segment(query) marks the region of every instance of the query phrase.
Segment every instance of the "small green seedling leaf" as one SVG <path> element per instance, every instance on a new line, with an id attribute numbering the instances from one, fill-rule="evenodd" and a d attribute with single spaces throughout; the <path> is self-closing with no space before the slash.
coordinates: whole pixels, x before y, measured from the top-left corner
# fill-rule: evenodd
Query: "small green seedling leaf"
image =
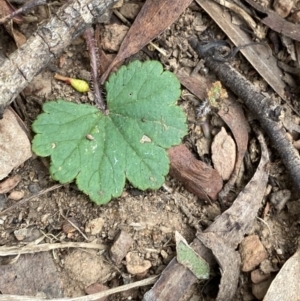
<path id="1" fill-rule="evenodd" d="M 183 265 L 187 268 L 199 279 L 207 279 L 209 278 L 210 268 L 208 263 L 198 254 L 191 248 L 183 237 L 176 231 L 175 234 L 176 245 L 177 257 L 177 261 Z"/>
<path id="2" fill-rule="evenodd" d="M 182 138 L 187 132 L 186 118 L 181 108 L 175 105 L 180 95 L 180 84 L 177 78 L 171 72 L 163 71 L 162 65 L 155 61 L 140 62 L 136 61 L 129 65 L 121 67 L 117 73 L 111 75 L 106 85 L 107 97 L 107 114 L 104 114 L 95 107 L 84 104 L 76 104 L 62 100 L 46 102 L 43 106 L 43 111 L 34 122 L 32 127 L 36 134 L 33 140 L 32 148 L 36 154 L 43 157 L 51 156 L 50 172 L 53 178 L 63 183 L 71 182 L 75 179 L 80 190 L 89 195 L 92 200 L 98 204 L 105 204 L 113 197 L 121 196 L 127 178 L 132 185 L 142 190 L 149 189 L 158 189 L 164 182 L 164 178 L 169 170 L 169 160 L 165 149 L 180 143 Z"/>

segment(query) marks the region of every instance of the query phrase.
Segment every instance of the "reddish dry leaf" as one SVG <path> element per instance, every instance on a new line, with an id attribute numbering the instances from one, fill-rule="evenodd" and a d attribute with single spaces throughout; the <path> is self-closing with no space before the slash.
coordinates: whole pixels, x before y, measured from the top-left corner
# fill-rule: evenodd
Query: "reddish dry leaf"
<path id="1" fill-rule="evenodd" d="M 0 0 L 0 19 L 2 19 L 2 18 L 12 14 L 15 10 L 14 8 L 8 1 L 4 0 Z M 14 18 L 13 16 L 13 21 L 18 24 L 22 23 L 22 17 L 20 16 L 15 16 Z"/>
<path id="2" fill-rule="evenodd" d="M 220 197 L 224 198 L 229 192 L 232 188 L 238 176 L 239 171 L 243 161 L 244 156 L 247 150 L 248 140 L 248 132 L 249 126 L 247 121 L 244 115 L 243 110 L 240 104 L 235 101 L 229 95 L 229 98 L 223 101 L 222 109 L 218 113 L 218 114 L 228 126 L 233 134 L 235 141 L 237 145 L 237 156 L 234 170 L 232 174 L 230 179 L 223 188 L 220 194 Z"/>
<path id="3" fill-rule="evenodd" d="M 201 100 L 204 101 L 204 100 L 207 96 L 207 92 L 210 87 L 211 87 L 212 83 L 210 79 L 206 77 L 199 74 L 195 74 L 194 76 L 190 76 L 180 69 L 176 75 L 177 77 L 183 86 L 185 86 L 187 89 Z"/>
<path id="4" fill-rule="evenodd" d="M 116 57 L 104 74 L 102 75 L 101 82 L 103 84 L 111 70 L 116 64 L 122 61 L 126 58 L 136 53 L 161 33 L 175 21 L 184 10 L 188 7 L 192 0 L 147 0 L 138 15 L 127 34 L 121 45 L 118 53 Z"/>
<path id="5" fill-rule="evenodd" d="M 14 28 L 13 23 L 14 22 L 10 21 L 6 24 L 4 24 L 5 27 L 7 31 L 13 38 L 18 48 L 20 48 L 26 42 L 26 38 L 21 32 Z"/>
<path id="6" fill-rule="evenodd" d="M 193 193 L 200 198 L 204 199 L 211 198 L 212 200 L 216 200 L 219 192 L 221 190 L 223 182 L 220 176 L 216 170 L 210 167 L 201 161 L 195 159 L 191 152 L 183 145 L 173 147 L 167 151 L 170 159 L 170 174 L 175 178 L 181 182 L 187 190 Z"/>

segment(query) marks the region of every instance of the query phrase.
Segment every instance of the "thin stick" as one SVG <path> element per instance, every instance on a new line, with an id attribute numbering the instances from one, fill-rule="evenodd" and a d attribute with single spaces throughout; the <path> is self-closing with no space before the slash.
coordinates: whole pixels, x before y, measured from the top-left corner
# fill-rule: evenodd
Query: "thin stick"
<path id="1" fill-rule="evenodd" d="M 206 66 L 216 73 L 220 80 L 238 96 L 259 121 L 262 127 L 269 136 L 274 146 L 277 150 L 282 160 L 290 174 L 291 178 L 294 183 L 294 187 L 297 193 L 300 194 L 300 159 L 298 151 L 294 147 L 292 143 L 287 136 L 286 132 L 280 120 L 279 116 L 282 110 L 281 105 L 276 104 L 269 98 L 264 96 L 256 90 L 252 83 L 235 70 L 232 66 L 223 63 L 217 62 L 204 50 L 198 42 L 198 39 L 194 37 L 189 40 L 189 43 L 201 58 L 206 58 Z"/>
<path id="2" fill-rule="evenodd" d="M 10 20 L 16 16 L 20 14 L 22 14 L 28 11 L 28 10 L 37 6 L 48 4 L 46 0 L 32 0 L 28 2 L 27 2 L 21 7 L 13 12 L 11 14 L 4 17 L 0 19 L 0 24 L 2 24 Z"/>
<path id="3" fill-rule="evenodd" d="M 4 215 L 5 214 L 9 211 L 21 205 L 22 205 L 28 201 L 29 201 L 34 198 L 38 197 L 46 193 L 59 188 L 67 184 L 56 184 L 51 187 L 44 189 L 39 192 L 28 197 L 22 199 L 18 202 L 10 207 L 0 212 L 0 216 Z"/>
<path id="4" fill-rule="evenodd" d="M 74 242 L 67 242 L 63 243 L 54 243 L 52 244 L 48 243 L 36 245 L 28 245 L 21 247 L 17 246 L 5 247 L 0 247 L 0 256 L 9 256 L 23 254 L 31 254 L 40 252 L 44 252 L 57 249 L 64 248 L 78 248 L 95 249 L 99 249 L 103 250 L 106 248 L 101 244 L 92 243 Z"/>
<path id="5" fill-rule="evenodd" d="M 160 275 L 157 275 L 152 277 L 139 281 L 118 287 L 97 293 L 86 296 L 71 298 L 49 299 L 45 299 L 33 297 L 26 296 L 10 295 L 0 295 L 0 301 L 94 301 L 103 297 L 129 290 L 133 288 L 150 285 L 155 283 L 159 276 Z"/>
<path id="6" fill-rule="evenodd" d="M 84 33 L 84 37 L 86 41 L 88 47 L 90 59 L 91 71 L 93 86 L 95 101 L 96 104 L 101 110 L 104 114 L 106 108 L 105 103 L 101 94 L 101 90 L 98 83 L 99 79 L 98 72 L 98 57 L 96 52 L 96 48 L 95 41 L 93 37 L 93 33 L 91 28 L 88 28 Z"/>

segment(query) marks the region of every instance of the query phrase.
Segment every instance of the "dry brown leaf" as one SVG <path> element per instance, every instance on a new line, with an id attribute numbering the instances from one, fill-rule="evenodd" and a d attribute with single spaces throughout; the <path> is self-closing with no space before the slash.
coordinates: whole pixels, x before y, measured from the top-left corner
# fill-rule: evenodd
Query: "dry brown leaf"
<path id="1" fill-rule="evenodd" d="M 224 181 L 229 179 L 233 171 L 235 165 L 236 159 L 236 146 L 232 138 L 226 131 L 224 127 L 222 127 L 221 130 L 214 138 L 211 149 L 212 151 L 212 160 L 215 168 L 218 172 Z"/>
<path id="2" fill-rule="evenodd" d="M 147 0 L 135 20 L 122 43 L 118 53 L 113 62 L 102 76 L 101 83 L 103 84 L 113 67 L 118 63 L 122 61 L 126 58 L 136 53 L 161 33 L 169 26 L 173 23 L 192 1 L 193 0 Z"/>
<path id="3" fill-rule="evenodd" d="M 11 14 L 15 11 L 14 7 L 7 1 L 3 0 L 0 0 L 0 19 L 7 16 Z M 22 23 L 22 17 L 17 15 L 18 16 L 13 17 L 13 21 L 18 24 Z"/>
<path id="4" fill-rule="evenodd" d="M 221 280 L 218 295 L 216 301 L 225 301 L 232 300 L 237 288 L 239 277 L 240 266 L 241 260 L 238 252 L 236 251 L 227 244 L 226 240 L 219 236 L 215 233 L 211 232 L 201 233 L 197 233 L 197 237 L 207 248 L 211 249 L 213 253 L 219 264 L 221 273 Z"/>
<path id="5" fill-rule="evenodd" d="M 257 3 L 252 0 L 246 0 L 246 2 L 247 2 L 258 11 L 263 14 L 263 16 L 260 20 L 262 23 L 266 25 L 273 30 L 277 32 L 287 36 L 297 41 L 300 41 L 300 25 L 298 24 L 294 24 L 285 20 L 275 12 L 272 10 L 266 7 L 264 7 Z"/>
<path id="6" fill-rule="evenodd" d="M 185 86 L 187 89 L 201 100 L 204 101 L 204 100 L 207 96 L 207 91 L 210 87 L 212 84 L 211 80 L 208 77 L 202 76 L 199 74 L 195 74 L 194 76 L 190 76 L 181 69 L 175 74 L 183 86 Z"/>
<path id="7" fill-rule="evenodd" d="M 19 124 L 13 112 L 8 109 L 4 113 L 3 118 L 0 122 L 0 180 L 4 178 L 15 168 L 19 166 L 32 156 L 30 142 L 27 136 Z"/>
<path id="8" fill-rule="evenodd" d="M 247 121 L 244 115 L 243 110 L 240 104 L 233 100 L 230 94 L 227 99 L 223 100 L 222 109 L 218 111 L 218 114 L 229 127 L 234 137 L 237 147 L 237 154 L 235 166 L 234 170 L 230 179 L 223 188 L 219 195 L 220 197 L 224 198 L 229 192 L 232 188 L 238 176 L 245 154 L 247 150 L 248 142 L 248 134 L 249 126 Z"/>
<path id="9" fill-rule="evenodd" d="M 26 38 L 21 32 L 14 28 L 13 23 L 14 22 L 10 21 L 6 24 L 5 23 L 5 27 L 8 32 L 13 38 L 18 48 L 20 48 L 26 42 Z"/>
<path id="10" fill-rule="evenodd" d="M 270 51 L 267 46 L 261 45 L 256 45 L 254 46 L 246 47 L 240 50 L 245 57 L 256 70 L 277 93 L 284 99 L 286 99 L 285 93 L 285 89 L 286 85 L 282 80 L 283 72 L 278 68 L 276 59 L 272 55 Z M 236 46 L 241 46 L 253 42 L 250 36 L 237 25 L 233 25 L 231 14 L 224 10 L 221 6 L 217 4 L 212 1 L 204 0 L 195 0 L 210 16 L 225 33 Z"/>
<path id="11" fill-rule="evenodd" d="M 300 301 L 300 281 L 299 283 L 300 275 L 300 247 L 292 257 L 287 260 L 271 284 L 269 288 L 267 293 L 262 301 Z"/>
<path id="12" fill-rule="evenodd" d="M 250 181 L 236 199 L 230 208 L 224 212 L 222 214 L 205 232 L 214 232 L 224 239 L 234 250 L 242 240 L 245 234 L 251 229 L 262 201 L 268 180 L 268 175 L 267 166 L 269 159 L 267 148 L 261 133 L 258 137 L 261 148 L 261 157 L 260 162 L 254 175 Z"/>
<path id="13" fill-rule="evenodd" d="M 244 237 L 251 229 L 255 220 L 263 198 L 268 179 L 268 173 L 266 169 L 269 160 L 267 148 L 261 133 L 258 137 L 261 147 L 261 159 L 256 172 L 253 177 L 236 199 L 231 207 L 227 210 L 219 217 L 202 233 L 197 233 L 197 236 L 203 244 L 211 249 L 220 265 L 223 272 L 218 294 L 217 301 L 230 300 L 233 296 L 238 283 L 240 268 L 240 258 L 235 250 L 238 244 L 242 241 Z"/>
<path id="14" fill-rule="evenodd" d="M 236 180 L 245 154 L 247 149 L 248 141 L 248 132 L 249 126 L 247 121 L 244 115 L 243 110 L 240 104 L 233 100 L 232 95 L 231 97 L 230 93 L 227 99 L 222 99 L 222 104 L 221 108 L 218 112 L 218 114 L 224 121 L 230 129 L 234 137 L 235 141 L 237 145 L 237 157 L 234 170 L 230 179 L 223 188 L 219 195 L 223 198 L 228 194 Z M 181 72 L 176 74 L 182 84 L 192 93 L 200 99 L 203 100 L 207 97 L 207 92 L 210 88 L 212 84 L 211 80 L 209 78 L 202 76 L 198 74 L 195 76 L 190 76 L 180 71 Z"/>
<path id="15" fill-rule="evenodd" d="M 168 154 L 170 159 L 170 174 L 182 183 L 187 190 L 193 193 L 200 198 L 204 199 L 211 198 L 212 200 L 216 200 L 218 194 L 222 187 L 223 182 L 220 176 L 216 170 L 210 167 L 201 161 L 196 159 L 188 149 L 183 145 L 172 147 L 172 148 L 168 150 Z"/>

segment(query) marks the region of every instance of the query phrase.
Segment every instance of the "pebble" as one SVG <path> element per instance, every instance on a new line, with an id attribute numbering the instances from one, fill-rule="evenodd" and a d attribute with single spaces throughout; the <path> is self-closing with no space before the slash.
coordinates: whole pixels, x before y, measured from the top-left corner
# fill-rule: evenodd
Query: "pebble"
<path id="1" fill-rule="evenodd" d="M 273 277 L 270 277 L 268 280 L 261 282 L 257 284 L 252 283 L 252 294 L 259 300 L 263 300 L 263 299 L 266 294 L 273 279 Z"/>
<path id="2" fill-rule="evenodd" d="M 130 19 L 134 19 L 139 12 L 140 10 L 140 5 L 136 4 L 138 3 L 133 3 L 127 2 L 129 3 L 126 3 L 121 7 L 120 12 L 125 18 Z"/>
<path id="3" fill-rule="evenodd" d="M 86 293 L 89 295 L 97 293 L 102 292 L 109 289 L 108 287 L 102 284 L 98 283 L 95 283 L 85 288 Z M 98 301 L 106 301 L 108 297 L 103 297 L 98 299 L 96 300 Z"/>
<path id="4" fill-rule="evenodd" d="M 128 273 L 132 274 L 133 275 L 141 274 L 147 272 L 150 267 L 152 266 L 150 261 L 148 260 L 143 260 L 137 253 L 133 252 L 129 252 L 126 256 L 126 264 Z"/>
<path id="5" fill-rule="evenodd" d="M 251 271 L 263 261 L 268 257 L 268 255 L 264 247 L 260 241 L 258 236 L 256 235 L 252 235 L 248 236 L 241 242 L 239 251 L 241 256 L 242 262 L 242 271 L 246 272 Z"/>
<path id="6" fill-rule="evenodd" d="M 257 284 L 258 283 L 262 282 L 268 279 L 269 277 L 270 279 L 271 274 L 267 274 L 263 273 L 260 269 L 256 269 L 251 272 L 251 280 L 252 282 Z"/>
<path id="7" fill-rule="evenodd" d="M 9 194 L 8 199 L 10 199 L 16 201 L 17 201 L 23 198 L 24 196 L 24 191 L 13 191 Z"/>
<path id="8" fill-rule="evenodd" d="M 273 7 L 276 13 L 277 12 L 282 18 L 286 18 L 290 13 L 293 6 L 294 1 L 288 0 L 275 0 L 273 4 Z"/>
<path id="9" fill-rule="evenodd" d="M 270 197 L 270 201 L 273 206 L 279 211 L 281 211 L 284 207 L 289 199 L 290 199 L 291 195 L 291 191 L 286 189 L 278 191 L 277 191 L 271 194 Z"/>
<path id="10" fill-rule="evenodd" d="M 37 183 L 33 183 L 28 185 L 28 190 L 32 193 L 38 193 L 41 189 Z"/>
<path id="11" fill-rule="evenodd" d="M 113 262 L 118 266 L 126 255 L 128 251 L 132 245 L 133 244 L 133 240 L 130 235 L 126 232 L 125 231 L 121 231 L 115 239 L 115 240 L 110 249 L 110 256 Z"/>
<path id="12" fill-rule="evenodd" d="M 94 235 L 99 234 L 102 229 L 103 226 L 105 221 L 101 218 L 97 218 L 88 222 L 85 227 L 85 231 L 87 234 Z"/>
<path id="13" fill-rule="evenodd" d="M 102 45 L 103 49 L 109 51 L 113 52 L 119 50 L 119 47 L 127 33 L 128 29 L 128 27 L 124 25 L 112 24 L 105 26 L 102 36 Z"/>

